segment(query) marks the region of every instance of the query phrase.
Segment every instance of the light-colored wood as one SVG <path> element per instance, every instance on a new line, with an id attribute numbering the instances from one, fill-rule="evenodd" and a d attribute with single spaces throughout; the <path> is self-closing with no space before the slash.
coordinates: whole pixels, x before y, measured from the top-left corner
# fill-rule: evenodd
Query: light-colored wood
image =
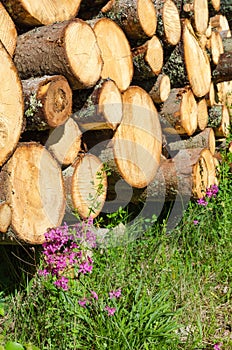
<path id="1" fill-rule="evenodd" d="M 161 43 L 158 37 L 154 36 L 141 46 L 137 47 L 132 50 L 132 54 L 135 71 L 134 72 L 134 79 L 139 80 L 145 80 L 156 77 L 161 71 L 163 64 L 163 48 Z"/>
<path id="2" fill-rule="evenodd" d="M 17 38 L 17 31 L 14 23 L 8 13 L 0 1 L 0 39 L 3 44 L 10 55 L 13 56 L 15 50 Z"/>
<path id="3" fill-rule="evenodd" d="M 211 128 L 205 128 L 203 131 L 196 135 L 185 140 L 181 140 L 174 142 L 172 142 L 168 144 L 168 148 L 170 151 L 174 151 L 183 149 L 202 148 L 208 148 L 213 155 L 215 152 L 216 143 L 215 139 L 214 130 Z"/>
<path id="4" fill-rule="evenodd" d="M 203 97 L 209 92 L 211 80 L 211 73 L 210 62 L 208 57 L 205 51 L 199 45 L 199 44 L 189 20 L 185 19 L 183 26 L 183 37 L 184 49 L 185 63 L 189 81 L 194 94 L 198 97 Z"/>
<path id="5" fill-rule="evenodd" d="M 158 16 L 157 36 L 167 45 L 178 45 L 176 44 L 180 41 L 181 35 L 181 28 L 180 17 L 178 9 L 174 1 L 170 0 L 153 0 L 153 4 L 154 3 L 157 10 Z"/>
<path id="6" fill-rule="evenodd" d="M 211 42 L 210 46 L 212 61 L 215 65 L 217 65 L 219 61 L 220 56 L 224 51 L 222 39 L 220 33 L 216 31 L 213 31 L 211 36 L 210 41 Z"/>
<path id="7" fill-rule="evenodd" d="M 211 82 L 209 91 L 206 95 L 205 97 L 207 104 L 208 107 L 212 107 L 215 103 L 215 89 L 214 84 L 215 83 Z"/>
<path id="8" fill-rule="evenodd" d="M 74 164 L 63 171 L 63 176 L 64 176 L 67 199 L 67 204 L 69 207 L 69 211 L 76 210 L 80 217 L 85 219 L 90 217 L 94 218 L 99 215 L 104 204 L 106 196 L 107 188 L 107 176 L 105 171 L 104 166 L 100 159 L 94 155 L 90 154 L 86 154 L 83 156 L 78 158 Z"/>
<path id="9" fill-rule="evenodd" d="M 203 99 L 199 99 L 201 100 L 197 102 L 197 122 L 198 128 L 199 130 L 203 130 L 207 127 L 208 123 L 208 112 L 207 103 L 205 98 L 202 98 Z"/>
<path id="10" fill-rule="evenodd" d="M 77 14 L 80 6 L 81 0 L 67 0 L 64 2 L 60 2 L 56 0 L 39 0 L 41 1 L 33 0 L 1 0 L 6 7 L 12 18 L 18 23 L 27 26 L 31 26 L 46 25 L 67 20 L 74 18 Z"/>
<path id="11" fill-rule="evenodd" d="M 58 75 L 46 76 L 39 78 L 33 78 L 26 80 L 22 80 L 25 108 L 24 115 L 26 119 L 26 130 L 42 130 L 56 127 L 64 123 L 72 113 L 72 91 L 65 77 Z"/>
<path id="12" fill-rule="evenodd" d="M 230 117 L 228 109 L 226 105 L 214 105 L 216 106 L 212 106 L 209 110 L 209 119 L 208 126 L 213 127 L 215 132 L 216 137 L 227 137 L 229 134 L 230 121 Z"/>
<path id="13" fill-rule="evenodd" d="M 12 217 L 10 206 L 5 202 L 1 202 L 0 200 L 0 232 L 5 233 L 7 232 L 8 228 L 10 225 Z"/>
<path id="14" fill-rule="evenodd" d="M 109 78 L 113 80 L 121 91 L 126 90 L 129 86 L 131 82 L 133 75 L 133 64 L 131 50 L 129 43 L 124 33 L 120 27 L 113 21 L 107 18 L 103 18 L 94 22 L 93 29 L 95 33 L 97 40 L 98 45 L 101 51 L 102 58 L 104 63 L 103 68 L 101 74 L 101 78 L 105 79 Z"/>
<path id="15" fill-rule="evenodd" d="M 42 244 L 45 240 L 44 233 L 51 227 L 55 227 L 60 225 L 64 216 L 65 206 L 65 194 L 61 169 L 51 155 L 42 145 L 33 142 L 29 143 L 23 143 L 19 145 L 10 160 L 5 164 L 0 173 L 1 179 L 0 183 L 1 189 L 0 193 L 3 198 L 10 206 L 12 213 L 11 228 L 17 239 L 30 244 Z"/>
<path id="16" fill-rule="evenodd" d="M 210 18 L 210 21 L 211 27 L 219 32 L 222 38 L 226 38 L 231 37 L 231 31 L 228 22 L 227 18 L 221 14 L 218 14 Z"/>
<path id="17" fill-rule="evenodd" d="M 170 79 L 166 74 L 160 74 L 157 78 L 157 79 L 151 90 L 149 91 L 149 95 L 150 95 L 154 103 L 161 103 L 165 102 L 168 98 L 169 97 L 171 88 Z"/>
<path id="18" fill-rule="evenodd" d="M 212 79 L 214 83 L 217 83 L 227 81 L 231 81 L 232 79 L 232 72 L 231 68 L 232 64 L 232 51 L 230 52 L 225 52 L 219 56 L 219 61 L 216 67 L 213 71 L 212 74 Z"/>
<path id="19" fill-rule="evenodd" d="M 59 22 L 52 25 L 39 27 L 18 36 L 17 45 L 15 52 L 14 61 L 22 79 L 27 79 L 33 76 L 38 76 L 59 74 L 65 76 L 68 80 L 72 89 L 91 88 L 99 80 L 102 68 L 102 60 L 99 47 L 98 47 L 96 38 L 92 29 L 87 23 L 79 19 L 74 19 L 69 21 Z"/>
<path id="20" fill-rule="evenodd" d="M 221 1 L 219 0 L 210 0 L 209 3 L 214 9 L 214 10 L 218 12 L 220 9 L 220 5 Z"/>
<path id="21" fill-rule="evenodd" d="M 93 91 L 87 99 L 84 105 L 80 110 L 75 112 L 73 116 L 80 128 L 84 131 L 88 130 L 109 129 L 115 130 L 119 124 L 121 120 L 122 116 L 122 98 L 121 93 L 118 88 L 116 84 L 110 78 L 105 80 L 101 80 L 95 87 Z"/>
<path id="22" fill-rule="evenodd" d="M 162 142 L 161 129 L 157 111 L 149 94 L 144 90 L 137 86 L 131 86 L 123 93 L 123 117 L 121 122 L 113 137 L 114 160 L 123 179 L 132 186 L 139 188 L 146 186 L 151 182 L 154 177 L 159 165 L 161 152 Z"/>
<path id="23" fill-rule="evenodd" d="M 64 166 L 67 166 L 73 163 L 81 149 L 81 139 L 82 133 L 77 124 L 71 116 L 64 124 L 54 129 L 50 134 L 45 146 L 52 154 L 57 161 Z"/>
<path id="24" fill-rule="evenodd" d="M 9 54 L 4 47 L 0 41 L 0 73 L 1 79 L 0 102 L 0 165 L 1 167 L 4 163 L 10 156 L 14 150 L 19 140 L 23 125 L 23 113 L 24 105 L 22 89 L 21 83 L 19 78 L 18 73 Z"/>
<path id="25" fill-rule="evenodd" d="M 197 103 L 190 87 L 181 88 L 171 89 L 170 94 L 167 100 L 163 104 L 160 110 L 160 115 L 162 128 L 165 133 L 176 134 L 174 133 L 182 134 L 186 134 L 190 136 L 195 132 L 197 128 L 198 118 L 198 114 Z"/>
<path id="26" fill-rule="evenodd" d="M 111 0 L 101 10 L 104 14 L 106 16 L 111 19 L 121 27 L 125 33 L 129 40 L 136 42 L 143 42 L 154 35 L 156 31 L 157 23 L 157 19 L 156 10 L 153 4 L 152 0 L 115 0 L 111 1 Z"/>

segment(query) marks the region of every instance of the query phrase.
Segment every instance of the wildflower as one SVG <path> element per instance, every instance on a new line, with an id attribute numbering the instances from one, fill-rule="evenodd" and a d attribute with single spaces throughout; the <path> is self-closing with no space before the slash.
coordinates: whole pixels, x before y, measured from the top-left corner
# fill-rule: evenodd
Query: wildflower
<path id="1" fill-rule="evenodd" d="M 39 270 L 38 273 L 40 276 L 47 276 L 49 273 L 47 269 L 43 269 L 45 270 Z"/>
<path id="2" fill-rule="evenodd" d="M 119 298 L 121 295 L 121 289 L 117 289 L 119 290 L 109 292 L 109 295 L 110 299 L 115 298 Z"/>
<path id="3" fill-rule="evenodd" d="M 193 220 L 193 224 L 196 225 L 198 225 L 199 221 L 197 220 Z"/>
<path id="4" fill-rule="evenodd" d="M 108 313 L 108 316 L 113 316 L 116 311 L 116 308 L 110 308 L 109 306 L 105 306 L 105 307 L 104 311 L 105 309 Z"/>
<path id="5" fill-rule="evenodd" d="M 90 273 L 92 270 L 93 266 L 92 265 L 88 265 L 90 264 L 86 261 L 84 261 L 84 262 L 80 264 L 79 269 L 79 271 L 78 272 L 83 274 Z"/>
<path id="6" fill-rule="evenodd" d="M 207 206 L 208 202 L 206 201 L 204 197 L 201 198 L 197 200 L 197 204 L 204 206 Z"/>
<path id="7" fill-rule="evenodd" d="M 79 300 L 78 302 L 81 307 L 86 308 L 87 300 L 85 297 L 83 300 Z"/>
<path id="8" fill-rule="evenodd" d="M 98 296 L 96 292 L 95 291 L 91 291 L 92 298 L 95 298 L 93 299 L 98 300 Z"/>
<path id="9" fill-rule="evenodd" d="M 65 291 L 69 290 L 68 289 L 68 278 L 67 278 L 63 276 L 61 277 L 54 282 L 54 286 L 55 285 L 59 288 L 63 289 Z"/>
<path id="10" fill-rule="evenodd" d="M 213 348 L 215 350 L 221 350 L 222 343 L 216 343 Z"/>

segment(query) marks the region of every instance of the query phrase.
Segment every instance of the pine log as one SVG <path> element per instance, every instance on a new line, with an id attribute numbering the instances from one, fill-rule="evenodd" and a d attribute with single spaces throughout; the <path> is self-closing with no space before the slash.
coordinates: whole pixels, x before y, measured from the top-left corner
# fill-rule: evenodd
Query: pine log
<path id="1" fill-rule="evenodd" d="M 79 19 L 73 19 L 73 20 L 61 22 L 50 25 L 37 28 L 18 36 L 17 45 L 15 52 L 14 61 L 22 79 L 27 79 L 33 76 L 38 76 L 59 74 L 65 76 L 73 89 L 88 88 L 94 86 L 99 79 L 102 68 L 102 61 L 99 48 L 97 44 L 96 38 L 92 29 L 87 23 Z"/>
<path id="2" fill-rule="evenodd" d="M 220 10 L 221 0 L 209 0 L 209 11 L 212 11 L 212 9 L 217 12 Z"/>
<path id="3" fill-rule="evenodd" d="M 33 78 L 26 80 L 22 80 L 24 99 L 25 106 L 24 115 L 26 119 L 26 130 L 43 130 L 49 128 L 54 128 L 64 123 L 72 113 L 72 91 L 65 77 L 58 75 L 53 76 L 46 76 L 39 78 Z"/>
<path id="4" fill-rule="evenodd" d="M 197 128 L 198 118 L 198 112 L 197 103 L 191 90 L 188 86 L 184 88 L 175 89 L 171 89 L 170 94 L 168 98 L 161 107 L 160 112 L 160 118 L 162 129 L 165 133 L 169 133 L 174 134 L 176 133 L 181 134 L 186 134 L 190 136 L 195 132 Z"/>
<path id="5" fill-rule="evenodd" d="M 229 113 L 228 109 L 226 105 L 214 105 L 216 106 L 212 106 L 209 110 L 209 119 L 208 126 L 214 128 L 214 130 L 216 137 L 226 137 L 229 135 L 230 119 Z"/>
<path id="6" fill-rule="evenodd" d="M 215 83 L 223 82 L 224 81 L 228 81 L 232 80 L 232 68 L 231 70 L 232 62 L 232 51 L 230 52 L 224 53 L 220 55 L 218 64 L 217 65 L 215 69 L 213 70 L 212 75 L 212 79 L 214 82 Z"/>
<path id="7" fill-rule="evenodd" d="M 226 38 L 231 37 L 231 32 L 227 18 L 221 14 L 218 14 L 210 18 L 210 22 L 212 29 L 213 29 L 217 30 L 220 34 L 222 38 Z"/>
<path id="8" fill-rule="evenodd" d="M 75 112 L 73 116 L 75 120 L 78 124 L 82 131 L 97 129 L 115 129 L 121 121 L 122 115 L 122 98 L 121 93 L 115 83 L 112 80 L 109 79 L 105 80 L 101 80 L 95 87 L 93 91 L 88 98 L 85 103 L 81 110 Z"/>
<path id="9" fill-rule="evenodd" d="M 194 32 L 189 20 L 185 19 L 183 26 L 183 39 L 184 51 L 185 63 L 189 81 L 194 94 L 198 97 L 202 97 L 208 93 L 210 88 L 211 77 L 211 73 L 210 62 L 206 53 L 200 46 Z"/>
<path id="10" fill-rule="evenodd" d="M 210 40 L 210 45 L 211 59 L 213 64 L 217 65 L 219 61 L 220 55 L 224 53 L 223 42 L 220 33 L 216 31 L 213 31 Z"/>
<path id="11" fill-rule="evenodd" d="M 93 29 L 95 33 L 97 40 L 98 45 L 100 48 L 103 61 L 104 62 L 103 67 L 101 74 L 101 78 L 104 79 L 110 78 L 115 82 L 118 87 L 120 91 L 125 91 L 129 86 L 131 82 L 133 75 L 133 64 L 131 50 L 129 43 L 124 33 L 120 27 L 116 23 L 111 20 L 106 18 L 103 18 L 92 22 Z"/>
<path id="12" fill-rule="evenodd" d="M 152 78 L 158 75 L 161 71 L 163 64 L 163 48 L 161 43 L 159 39 L 155 36 L 154 36 L 144 44 L 138 47 L 132 49 L 132 55 L 134 67 L 134 79 L 140 80 L 144 80 Z"/>
<path id="13" fill-rule="evenodd" d="M 10 225 L 12 217 L 11 210 L 11 209 L 8 203 L 0 201 L 0 232 L 5 233 L 7 232 L 8 228 Z"/>
<path id="14" fill-rule="evenodd" d="M 10 55 L 11 56 L 13 56 L 16 46 L 17 37 L 17 33 L 15 25 L 8 13 L 0 1 L 0 28 L 2 28 L 2 30 L 0 30 L 0 39 L 6 49 Z"/>
<path id="15" fill-rule="evenodd" d="M 107 177 L 106 172 L 103 164 L 98 157 L 91 154 L 86 154 L 78 158 L 75 163 L 63 171 L 63 175 L 65 183 L 66 193 L 67 199 L 67 203 L 69 211 L 77 211 L 81 218 L 94 218 L 99 215 L 104 204 L 106 196 L 107 190 Z"/>
<path id="16" fill-rule="evenodd" d="M 23 125 L 23 109 L 24 105 L 22 88 L 20 79 L 19 79 L 17 71 L 10 56 L 0 41 L 0 68 L 1 82 L 0 105 L 0 167 L 5 163 L 10 156 L 14 150 L 17 144 L 21 134 Z"/>
<path id="17" fill-rule="evenodd" d="M 220 12 L 227 18 L 229 26 L 230 26 L 230 30 L 232 31 L 232 5 L 231 0 L 221 0 Z"/>
<path id="18" fill-rule="evenodd" d="M 203 131 L 185 140 L 181 140 L 174 142 L 169 143 L 168 145 L 168 149 L 172 152 L 178 150 L 186 149 L 201 148 L 208 148 L 213 155 L 215 152 L 215 146 L 216 142 L 215 139 L 214 130 L 211 128 L 206 128 Z"/>
<path id="19" fill-rule="evenodd" d="M 111 201 L 114 201 L 114 205 L 119 202 L 124 204 L 130 202 L 136 205 L 143 203 L 153 202 L 178 201 L 188 200 L 191 198 L 201 198 L 205 195 L 206 189 L 217 182 L 214 158 L 208 149 L 196 148 L 192 149 L 184 149 L 179 151 L 176 156 L 170 159 L 161 158 L 160 165 L 156 173 L 154 180 L 146 187 L 140 189 L 128 187 L 120 178 L 116 173 L 112 172 L 108 180 L 107 203 L 109 207 Z"/>
<path id="20" fill-rule="evenodd" d="M 215 103 L 215 97 L 216 99 L 215 92 L 215 87 L 213 82 L 211 82 L 209 91 L 205 96 L 205 97 L 207 104 L 208 107 L 212 107 Z"/>
<path id="21" fill-rule="evenodd" d="M 203 130 L 207 127 L 208 123 L 208 112 L 207 103 L 205 98 L 201 98 L 197 103 L 197 125 L 199 130 Z"/>
<path id="22" fill-rule="evenodd" d="M 229 109 L 232 102 L 232 79 L 231 81 L 227 81 L 216 84 L 217 102 L 219 104 L 225 104 Z"/>
<path id="23" fill-rule="evenodd" d="M 183 11 L 190 14 L 191 21 L 194 29 L 196 33 L 201 34 L 205 34 L 206 31 L 208 26 L 209 18 L 208 4 L 208 0 L 184 0 L 183 3 Z"/>
<path id="24" fill-rule="evenodd" d="M 123 118 L 112 139 L 113 143 L 114 157 L 115 162 L 124 180 L 132 186 L 139 188 L 146 186 L 154 177 L 159 165 L 162 145 L 161 129 L 157 111 L 149 94 L 144 90 L 137 86 L 131 86 L 123 93 Z"/>
<path id="25" fill-rule="evenodd" d="M 176 46 L 179 41 L 180 41 L 181 35 L 181 26 L 179 12 L 177 7 L 176 6 L 174 1 L 170 0 L 153 0 L 153 2 L 157 11 L 158 16 L 157 27 L 157 35 L 163 42 L 165 46 L 170 45 Z"/>
<path id="26" fill-rule="evenodd" d="M 58 162 L 63 166 L 67 166 L 73 163 L 81 149 L 81 139 L 82 133 L 77 124 L 71 116 L 64 124 L 54 129 L 50 134 L 46 142 L 45 146 Z"/>
<path id="27" fill-rule="evenodd" d="M 10 229 L 14 232 L 16 238 L 30 244 L 42 244 L 45 240 L 44 234 L 48 228 L 57 226 L 61 224 L 63 218 L 65 207 L 65 195 L 62 174 L 61 170 L 57 163 L 43 146 L 32 142 L 30 143 L 23 143 L 19 145 L 11 158 L 4 166 L 1 171 L 0 191 L 1 199 L 9 203 L 12 213 L 12 217 Z"/>
<path id="28" fill-rule="evenodd" d="M 154 103 L 158 103 L 157 104 L 165 102 L 168 98 L 169 97 L 171 88 L 170 79 L 166 74 L 160 74 L 157 78 L 157 79 L 152 88 L 149 92 L 149 94 L 151 97 Z"/>
<path id="29" fill-rule="evenodd" d="M 20 24 L 28 26 L 48 25 L 53 23 L 71 19 L 75 17 L 78 11 L 80 6 L 81 0 L 69 0 L 62 3 L 55 0 L 43 0 L 38 3 L 37 1 L 23 0 L 1 0 L 7 9 L 14 21 Z"/>
<path id="30" fill-rule="evenodd" d="M 157 25 L 157 19 L 156 10 L 153 4 L 152 0 L 110 0 L 101 10 L 104 15 L 111 19 L 121 27 L 125 33 L 128 39 L 133 41 L 135 43 L 142 43 L 155 34 Z"/>

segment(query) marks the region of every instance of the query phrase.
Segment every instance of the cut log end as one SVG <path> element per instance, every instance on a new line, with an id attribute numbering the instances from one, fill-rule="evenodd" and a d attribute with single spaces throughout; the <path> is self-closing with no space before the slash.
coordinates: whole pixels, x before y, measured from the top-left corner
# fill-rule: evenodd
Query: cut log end
<path id="1" fill-rule="evenodd" d="M 4 30 L 1 30 L 0 35 L 0 39 L 8 52 L 12 57 L 13 55 L 15 50 L 17 38 L 17 33 L 14 22 L 12 20 L 8 13 L 2 4 L 1 2 L 0 4 L 0 28 L 4 28 Z"/>
<path id="2" fill-rule="evenodd" d="M 181 36 L 181 26 L 179 12 L 175 4 L 176 3 L 171 0 L 167 0 L 164 4 L 163 9 L 163 22 L 165 34 L 165 38 L 168 44 L 172 45 L 176 45 L 180 40 Z"/>
<path id="3" fill-rule="evenodd" d="M 199 130 L 203 130 L 207 127 L 208 123 L 208 114 L 207 103 L 205 99 L 203 97 L 197 104 L 197 120 L 198 128 Z"/>
<path id="4" fill-rule="evenodd" d="M 5 202 L 0 202 L 0 232 L 5 233 L 7 232 L 8 228 L 10 225 L 12 217 L 10 206 Z"/>
<path id="5" fill-rule="evenodd" d="M 156 30 L 157 22 L 156 11 L 153 3 L 152 0 L 138 0 L 137 3 L 137 11 L 140 24 L 144 32 L 148 37 L 152 37 L 155 34 Z"/>
<path id="6" fill-rule="evenodd" d="M 170 80 L 169 76 L 168 76 L 164 74 L 160 74 L 157 79 L 157 80 L 152 88 L 149 93 L 149 94 L 154 102 L 157 103 L 161 103 L 165 102 L 168 98 L 170 94 L 171 87 Z"/>
<path id="7" fill-rule="evenodd" d="M 208 25 L 209 16 L 208 5 L 208 0 L 194 0 L 193 4 L 194 14 L 194 21 L 196 32 L 200 33 L 198 34 L 203 34 L 206 32 Z"/>

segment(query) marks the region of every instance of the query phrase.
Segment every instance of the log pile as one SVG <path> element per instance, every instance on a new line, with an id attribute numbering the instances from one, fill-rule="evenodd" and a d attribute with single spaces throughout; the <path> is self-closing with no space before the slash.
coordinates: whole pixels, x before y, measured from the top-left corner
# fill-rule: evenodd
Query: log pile
<path id="1" fill-rule="evenodd" d="M 200 198 L 205 194 L 206 189 L 217 182 L 215 150 L 218 141 L 227 138 L 232 115 L 232 45 L 231 29 L 232 7 L 228 0 L 99 0 L 95 1 L 83 0 L 66 1 L 58 5 L 57 1 L 3 0 L 0 4 L 0 65 L 1 81 L 0 104 L 0 238 L 2 243 L 12 241 L 34 244 L 42 244 L 47 229 L 61 224 L 66 211 L 75 210 L 82 219 L 90 216 L 95 219 L 111 202 L 140 204 L 148 199 L 156 202 L 163 198 L 167 201 L 174 201 L 185 197 Z M 117 183 L 122 187 L 117 197 Z"/>

